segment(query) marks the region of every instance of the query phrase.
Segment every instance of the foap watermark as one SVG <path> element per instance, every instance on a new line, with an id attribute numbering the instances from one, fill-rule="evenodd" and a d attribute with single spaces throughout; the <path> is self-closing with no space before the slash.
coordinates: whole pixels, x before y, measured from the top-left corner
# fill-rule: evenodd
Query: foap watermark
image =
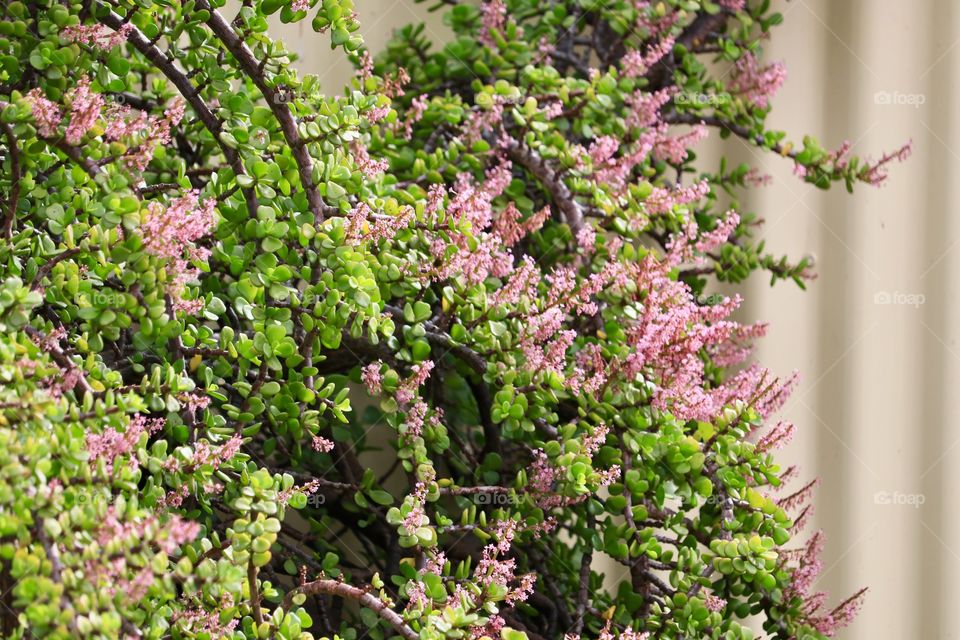
<path id="1" fill-rule="evenodd" d="M 126 304 L 128 294 L 119 291 L 101 290 L 96 290 L 90 293 L 90 299 L 95 306 L 102 307 L 111 306 L 109 307 L 122 306 Z"/>
<path id="2" fill-rule="evenodd" d="M 908 93 L 897 91 L 879 91 L 874 94 L 874 103 L 878 105 L 889 106 L 909 106 L 917 108 L 926 103 L 926 95 L 918 93 Z"/>
<path id="3" fill-rule="evenodd" d="M 475 493 L 472 497 L 475 504 L 485 506 L 511 506 L 520 503 L 520 496 L 504 493 L 494 493 Z"/>
<path id="4" fill-rule="evenodd" d="M 926 299 L 924 294 L 920 293 L 893 291 L 876 291 L 873 297 L 874 304 L 881 305 L 887 305 L 910 306 L 917 308 L 924 304 Z"/>
<path id="5" fill-rule="evenodd" d="M 301 100 L 306 97 L 306 93 L 297 89 L 293 89 L 285 85 L 278 85 L 272 95 L 267 96 L 268 102 L 276 104 L 289 104 L 297 100 Z"/>
<path id="6" fill-rule="evenodd" d="M 712 94 L 708 93 L 679 93 L 673 97 L 673 102 L 678 105 L 685 105 L 711 107 L 723 106 L 729 103 L 731 99 L 730 96 Z"/>
<path id="7" fill-rule="evenodd" d="M 878 505 L 889 506 L 909 506 L 915 508 L 919 508 L 925 503 L 926 499 L 925 495 L 921 493 L 909 493 L 897 491 L 884 491 L 874 493 L 874 503 Z"/>
<path id="8" fill-rule="evenodd" d="M 701 306 L 713 306 L 727 303 L 731 299 L 727 295 L 719 293 L 712 293 L 708 294 L 704 293 L 697 296 L 696 299 L 697 304 Z"/>

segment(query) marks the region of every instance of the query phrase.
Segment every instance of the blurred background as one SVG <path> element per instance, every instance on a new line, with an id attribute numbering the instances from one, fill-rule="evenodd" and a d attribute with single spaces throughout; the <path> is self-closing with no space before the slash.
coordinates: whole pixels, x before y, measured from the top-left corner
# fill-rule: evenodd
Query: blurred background
<path id="1" fill-rule="evenodd" d="M 769 336 L 758 344 L 757 359 L 784 376 L 799 368 L 803 380 L 782 413 L 799 428 L 782 461 L 801 465 L 801 478 L 821 477 L 814 525 L 828 532 L 820 585 L 838 599 L 867 584 L 871 589 L 860 618 L 839 636 L 851 640 L 960 638 L 954 607 L 960 599 L 960 514 L 954 489 L 960 486 L 960 299 L 960 215 L 953 209 L 960 200 L 960 130 L 954 115 L 960 108 L 960 3 L 954 0 L 774 0 L 786 19 L 766 46 L 765 59 L 785 61 L 789 79 L 774 101 L 770 124 L 798 141 L 809 132 L 831 150 L 850 139 L 855 154 L 875 157 L 912 139 L 915 153 L 907 163 L 893 167 L 888 183 L 879 189 L 860 185 L 852 197 L 840 187 L 824 193 L 792 176 L 790 161 L 759 152 L 734 138 L 721 142 L 716 134 L 699 148 L 704 167 L 715 168 L 719 154 L 751 163 L 774 178 L 770 186 L 755 190 L 745 206 L 767 219 L 763 234 L 772 253 L 815 256 L 819 278 L 804 291 L 784 282 L 773 288 L 759 275 L 745 286 L 743 319 L 770 321 Z M 409 0 L 358 0 L 357 8 L 367 43 L 376 51 L 397 27 L 422 20 L 436 42 L 451 37 L 440 16 Z M 343 55 L 330 53 L 328 36 L 316 36 L 307 24 L 277 25 L 275 33 L 300 54 L 299 71 L 319 75 L 327 92 L 339 92 L 353 72 Z"/>

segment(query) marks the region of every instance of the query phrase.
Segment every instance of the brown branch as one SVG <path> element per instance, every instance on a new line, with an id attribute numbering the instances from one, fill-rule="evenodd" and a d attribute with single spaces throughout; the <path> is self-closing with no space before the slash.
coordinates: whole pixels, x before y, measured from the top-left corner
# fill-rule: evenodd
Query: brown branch
<path id="1" fill-rule="evenodd" d="M 179 92 L 190 105 L 203 125 L 213 136 L 234 173 L 238 176 L 246 174 L 241 160 L 236 151 L 225 144 L 221 139 L 222 123 L 210 110 L 186 75 L 174 66 L 170 59 L 138 29 L 113 12 L 109 11 L 102 14 L 99 19 L 105 25 L 116 31 L 128 23 L 127 40 L 156 66 L 159 71 L 172 82 Z M 258 204 L 254 189 L 245 187 L 242 191 L 246 201 L 248 215 L 256 217 Z"/>
<path id="2" fill-rule="evenodd" d="M 86 378 L 81 368 L 72 361 L 58 344 L 46 342 L 48 352 L 53 360 L 63 369 L 69 370 L 76 369 L 78 373 L 76 385 L 81 387 L 84 392 L 94 392 Z M 30 337 L 39 343 L 43 344 L 47 337 L 40 331 L 28 325 L 23 329 Z"/>
<path id="3" fill-rule="evenodd" d="M 143 186 L 135 188 L 136 193 L 141 196 L 150 195 L 169 190 L 177 190 L 181 188 L 181 185 L 177 183 L 158 183 L 156 184 Z"/>
<path id="4" fill-rule="evenodd" d="M 509 138 L 505 144 L 509 157 L 529 171 L 540 181 L 550 194 L 555 204 L 560 211 L 564 221 L 570 228 L 575 239 L 583 227 L 584 223 L 584 216 L 581 207 L 568 187 L 555 170 L 548 165 L 545 160 L 533 151 L 515 140 Z"/>
<path id="5" fill-rule="evenodd" d="M 250 596 L 250 601 L 253 617 L 257 625 L 263 624 L 263 616 L 260 601 L 260 597 L 257 578 L 258 570 L 257 566 L 253 562 L 253 557 L 251 556 L 248 565 L 247 575 L 248 579 Z"/>
<path id="6" fill-rule="evenodd" d="M 6 217 L 4 221 L 4 235 L 8 240 L 12 238 L 12 231 L 20 196 L 21 180 L 22 176 L 21 172 L 19 148 L 11 126 L 6 122 L 2 123 L 10 155 L 11 165 L 11 190 L 8 202 L 8 209 Z"/>
<path id="7" fill-rule="evenodd" d="M 196 0 L 197 9 L 208 11 L 209 16 L 206 23 L 243 68 L 263 95 L 278 122 L 296 161 L 302 186 L 306 195 L 310 209 L 319 223 L 325 217 L 337 212 L 323 201 L 312 177 L 313 162 L 304 142 L 299 135 L 297 123 L 288 105 L 278 97 L 278 89 L 267 84 L 262 67 L 248 46 L 215 9 L 208 0 Z"/>
<path id="8" fill-rule="evenodd" d="M 31 281 L 30 288 L 33 290 L 40 288 L 43 278 L 47 276 L 56 264 L 77 254 L 83 250 L 79 247 L 76 247 L 62 251 L 41 266 Z"/>
<path id="9" fill-rule="evenodd" d="M 289 592 L 283 600 L 282 607 L 285 612 L 290 610 L 295 596 L 302 593 L 308 596 L 320 594 L 332 595 L 355 600 L 361 605 L 373 611 L 407 640 L 418 640 L 419 634 L 408 626 L 401 616 L 390 608 L 384 601 L 365 590 L 339 581 L 328 579 L 319 579 L 314 581 L 304 584 Z"/>
<path id="10" fill-rule="evenodd" d="M 590 594 L 589 583 L 593 553 L 592 546 L 584 554 L 581 561 L 579 576 L 579 586 L 575 616 L 575 621 L 573 629 L 571 633 L 576 636 L 580 634 L 583 628 L 584 622 L 584 617 L 587 609 Z M 593 517 L 589 515 L 590 519 L 591 529 L 593 528 Z"/>
<path id="11" fill-rule="evenodd" d="M 768 148 L 774 152 L 791 158 L 795 158 L 796 152 L 789 151 L 778 143 L 768 146 L 766 139 L 761 134 L 754 134 L 745 127 L 727 122 L 715 116 L 671 112 L 664 117 L 664 121 L 669 124 L 687 124 L 691 125 L 702 124 L 716 128 L 723 129 L 749 142 L 761 147 Z"/>

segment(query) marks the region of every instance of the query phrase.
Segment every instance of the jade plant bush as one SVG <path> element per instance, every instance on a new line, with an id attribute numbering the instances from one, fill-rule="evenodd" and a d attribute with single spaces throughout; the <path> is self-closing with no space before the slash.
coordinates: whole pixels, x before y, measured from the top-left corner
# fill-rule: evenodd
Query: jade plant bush
<path id="1" fill-rule="evenodd" d="M 798 177 L 818 187 L 881 183 L 891 162 L 907 157 L 909 145 L 872 162 L 765 127 L 771 98 L 785 78 L 782 64 L 762 60 L 761 45 L 781 19 L 766 0 L 505 0 L 440 2 L 453 37 L 433 43 L 420 25 L 403 28 L 379 51 L 364 44 L 352 0 L 13 0 L 0 5 L 0 235 L 0 631 L 5 638 L 293 639 L 438 638 L 767 638 L 807 640 L 831 636 L 852 619 L 863 593 L 829 598 L 815 589 L 823 536 L 802 530 L 813 485 L 778 465 L 773 454 L 794 428 L 773 418 L 794 383 L 750 361 L 750 344 L 765 328 L 730 319 L 741 299 L 716 294 L 715 282 L 741 282 L 756 270 L 803 285 L 813 265 L 769 254 L 759 238 L 760 219 L 738 205 L 746 190 L 769 181 L 756 167 L 698 163 L 694 147 L 708 134 L 732 139 L 793 166 Z M 351 86 L 329 88 L 296 72 L 296 55 L 268 34 L 278 21 L 303 23 L 357 65 Z"/>

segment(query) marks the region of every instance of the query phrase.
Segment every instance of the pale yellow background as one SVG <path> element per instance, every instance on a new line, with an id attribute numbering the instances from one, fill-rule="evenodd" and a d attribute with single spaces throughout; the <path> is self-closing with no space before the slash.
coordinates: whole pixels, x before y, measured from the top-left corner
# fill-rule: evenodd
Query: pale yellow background
<path id="1" fill-rule="evenodd" d="M 768 45 L 768 58 L 785 60 L 790 77 L 774 103 L 773 124 L 799 138 L 811 132 L 832 149 L 850 138 L 856 153 L 875 156 L 912 138 L 917 151 L 910 163 L 894 168 L 888 185 L 879 189 L 862 187 L 851 197 L 840 188 L 825 194 L 792 177 L 789 163 L 734 141 L 706 143 L 705 161 L 721 149 L 735 158 L 752 161 L 775 178 L 773 185 L 755 193 L 748 206 L 768 220 L 764 234 L 771 250 L 796 256 L 815 254 L 820 277 L 806 293 L 787 283 L 770 289 L 760 276 L 746 288 L 744 318 L 769 320 L 772 328 L 756 354 L 762 362 L 785 374 L 798 367 L 804 379 L 784 413 L 801 428 L 784 458 L 801 463 L 804 477 L 821 476 L 816 524 L 829 532 L 822 586 L 838 597 L 867 584 L 872 589 L 860 619 L 839 637 L 853 640 L 958 638 L 960 593 L 960 514 L 956 489 L 960 484 L 960 427 L 957 406 L 960 359 L 957 288 L 960 265 L 960 221 L 955 206 L 960 196 L 960 130 L 954 117 L 960 104 L 960 3 L 956 0 L 782 0 L 778 3 L 787 20 Z M 330 54 L 328 36 L 315 36 L 306 24 L 276 30 L 302 57 L 300 71 L 320 75 L 327 90 L 337 92 L 352 72 L 341 55 Z M 425 7 L 408 0 L 356 0 L 365 37 L 375 48 L 393 29 L 426 16 Z M 877 293 L 897 298 L 924 296 L 922 305 L 876 304 Z M 428 32 L 439 41 L 450 35 L 437 15 L 430 15 Z M 884 503 L 908 499 L 924 502 L 919 507 Z"/>

